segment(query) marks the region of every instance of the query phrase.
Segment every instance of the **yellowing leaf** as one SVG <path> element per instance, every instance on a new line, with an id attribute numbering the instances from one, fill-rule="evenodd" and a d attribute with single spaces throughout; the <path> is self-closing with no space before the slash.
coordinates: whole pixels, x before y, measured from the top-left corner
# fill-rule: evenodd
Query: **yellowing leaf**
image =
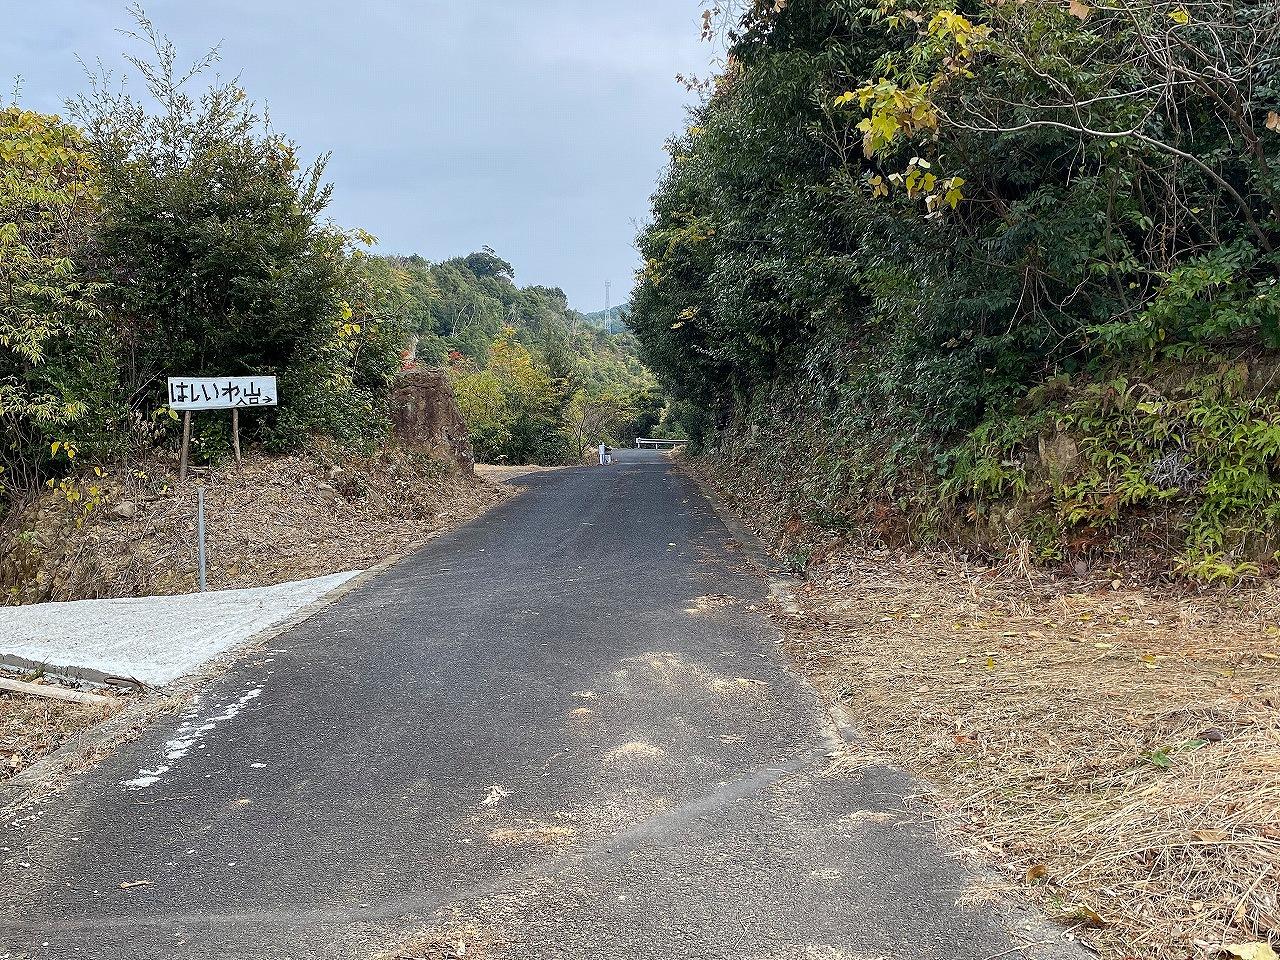
<path id="1" fill-rule="evenodd" d="M 1275 111 L 1269 111 L 1266 120 L 1266 128 L 1274 132 L 1280 129 L 1280 114 Z"/>
<path id="2" fill-rule="evenodd" d="M 1073 912 L 1074 918 L 1079 920 L 1088 926 L 1097 927 L 1106 927 L 1107 923 L 1098 913 L 1086 905 L 1080 903 Z"/>
<path id="3" fill-rule="evenodd" d="M 1189 13 L 1185 10 L 1180 8 L 1169 12 L 1168 17 L 1177 24 L 1182 25 L 1188 24 L 1191 19 Z"/>
<path id="4" fill-rule="evenodd" d="M 1092 10 L 1090 6 L 1082 0 L 1070 0 L 1068 8 L 1068 13 L 1081 21 L 1087 20 Z"/>
<path id="5" fill-rule="evenodd" d="M 1240 960 L 1280 960 L 1271 945 L 1265 942 L 1253 942 L 1240 944 L 1226 945 L 1222 948 L 1223 952 Z"/>

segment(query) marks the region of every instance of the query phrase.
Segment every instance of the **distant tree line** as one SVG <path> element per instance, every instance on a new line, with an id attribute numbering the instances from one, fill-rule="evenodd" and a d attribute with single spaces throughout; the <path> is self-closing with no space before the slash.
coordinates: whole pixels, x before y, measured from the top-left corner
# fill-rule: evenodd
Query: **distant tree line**
<path id="1" fill-rule="evenodd" d="M 417 256 L 386 258 L 386 285 L 397 290 L 419 362 L 447 366 L 479 459 L 517 463 L 575 461 L 598 442 L 626 443 L 643 432 L 665 429 L 666 398 L 638 357 L 638 342 L 619 325 L 615 334 L 570 308 L 563 290 L 541 286 L 516 287 L 512 266 L 488 247 L 470 255 L 432 264 Z"/>

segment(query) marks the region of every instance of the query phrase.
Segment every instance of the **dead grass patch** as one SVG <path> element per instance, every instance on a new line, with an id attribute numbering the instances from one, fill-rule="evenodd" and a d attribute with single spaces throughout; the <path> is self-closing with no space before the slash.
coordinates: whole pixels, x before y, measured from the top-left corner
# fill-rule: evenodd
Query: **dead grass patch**
<path id="1" fill-rule="evenodd" d="M 477 476 L 496 483 L 515 483 L 522 477 L 538 473 L 567 469 L 564 466 L 487 464 L 476 463 L 473 470 Z"/>
<path id="2" fill-rule="evenodd" d="M 573 827 L 540 823 L 531 823 L 519 827 L 503 828 L 495 828 L 488 833 L 489 842 L 501 845 L 552 845 L 570 840 L 577 834 Z"/>
<path id="3" fill-rule="evenodd" d="M 210 589 L 259 586 L 365 568 L 420 545 L 435 532 L 468 521 L 511 494 L 510 488 L 473 478 L 415 450 L 390 447 L 369 457 L 341 456 L 329 449 L 285 457 L 248 456 L 239 470 L 231 466 L 194 473 L 179 485 L 172 461 L 160 455 L 100 482 L 105 490 L 103 503 L 82 519 L 54 492 L 8 517 L 0 531 L 0 586 L 8 603 L 186 593 L 196 589 L 195 533 L 196 484 L 206 485 Z"/>
<path id="4" fill-rule="evenodd" d="M 0 781 L 10 779 L 33 763 L 51 753 L 76 734 L 91 727 L 110 716 L 116 708 L 111 706 L 91 706 L 8 692 L 0 692 Z"/>
<path id="5" fill-rule="evenodd" d="M 1280 595 L 1274 586 L 1245 592 L 1192 595 L 1115 584 L 1060 581 L 1019 567 L 983 569 L 934 551 L 908 556 L 885 552 L 847 550 L 830 555 L 798 593 L 802 614 L 785 617 L 789 649 L 807 673 L 865 727 L 869 737 L 932 785 L 948 821 L 1005 869 L 1015 884 L 1034 888 L 1049 910 L 1071 922 L 1093 925 L 1088 937 L 1113 956 L 1161 957 L 1216 954 L 1223 943 L 1280 940 Z"/>
<path id="6" fill-rule="evenodd" d="M 618 763 L 636 760 L 655 760 L 665 756 L 665 751 L 659 747 L 645 742 L 634 741 L 623 744 L 608 751 L 603 757 L 604 763 Z"/>

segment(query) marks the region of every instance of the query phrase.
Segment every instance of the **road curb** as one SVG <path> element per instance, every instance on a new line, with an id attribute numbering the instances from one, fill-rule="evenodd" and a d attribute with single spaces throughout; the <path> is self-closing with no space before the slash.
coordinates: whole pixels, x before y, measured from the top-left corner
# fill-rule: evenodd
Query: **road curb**
<path id="1" fill-rule="evenodd" d="M 413 551 L 394 555 L 365 570 L 301 607 L 286 618 L 252 635 L 234 647 L 218 654 L 196 672 L 163 689 L 149 688 L 147 693 L 129 701 L 121 711 L 76 734 L 58 748 L 0 785 L 0 814 L 7 815 L 59 789 L 63 780 L 74 773 L 103 759 L 115 748 L 138 735 L 155 719 L 182 706 L 203 685 L 219 676 L 259 646 L 305 623 L 347 594 L 406 559 Z"/>

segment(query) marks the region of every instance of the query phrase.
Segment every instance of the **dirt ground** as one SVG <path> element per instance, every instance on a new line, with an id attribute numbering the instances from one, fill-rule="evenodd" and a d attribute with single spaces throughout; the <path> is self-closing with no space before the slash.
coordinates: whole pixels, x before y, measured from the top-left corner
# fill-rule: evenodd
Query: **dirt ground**
<path id="1" fill-rule="evenodd" d="M 997 865 L 1004 884 L 964 894 L 978 900 L 1016 889 L 1027 893 L 1107 958 L 1236 958 L 1274 960 L 1280 941 L 1280 583 L 1198 592 L 1188 586 L 1144 584 L 1107 571 L 1058 577 L 1015 557 L 1002 564 L 984 564 L 940 550 L 890 551 L 805 529 L 773 508 L 766 478 L 727 476 L 705 461 L 688 465 L 777 550 L 788 556 L 802 540 L 812 561 L 796 588 L 797 611 L 778 614 L 792 658 L 816 686 L 863 728 L 869 755 L 908 768 L 930 787 L 941 828 Z"/>
<path id="2" fill-rule="evenodd" d="M 496 483 L 517 483 L 520 477 L 535 473 L 562 469 L 566 468 L 559 466 L 513 465 L 476 464 L 474 469 L 477 476 Z"/>
<path id="3" fill-rule="evenodd" d="M 848 550 L 832 553 L 797 591 L 801 614 L 784 617 L 790 652 L 808 675 L 863 725 L 872 746 L 929 781 L 948 827 L 1000 865 L 1011 887 L 1031 888 L 1048 909 L 1112 957 L 1217 956 L 1223 945 L 1280 941 L 1280 595 L 1274 587 L 1244 593 L 1178 594 L 1119 582 L 1058 581 L 1014 564 L 986 569 L 940 553 L 901 554 Z"/>
<path id="4" fill-rule="evenodd" d="M 473 518 L 510 494 L 508 487 L 471 476 L 429 457 L 393 448 L 369 458 L 332 459 L 319 452 L 304 456 L 246 458 L 243 465 L 193 473 L 180 485 L 168 461 L 145 462 L 129 473 L 116 472 L 92 484 L 92 478 L 80 480 L 81 491 L 91 484 L 102 488 L 101 502 L 86 508 L 86 498 L 69 503 L 54 490 L 0 532 L 5 558 L 0 564 L 0 581 L 8 603 L 185 593 L 196 589 L 196 488 L 205 488 L 209 587 L 215 589 L 259 586 L 364 568 L 412 549 L 436 532 Z"/>

